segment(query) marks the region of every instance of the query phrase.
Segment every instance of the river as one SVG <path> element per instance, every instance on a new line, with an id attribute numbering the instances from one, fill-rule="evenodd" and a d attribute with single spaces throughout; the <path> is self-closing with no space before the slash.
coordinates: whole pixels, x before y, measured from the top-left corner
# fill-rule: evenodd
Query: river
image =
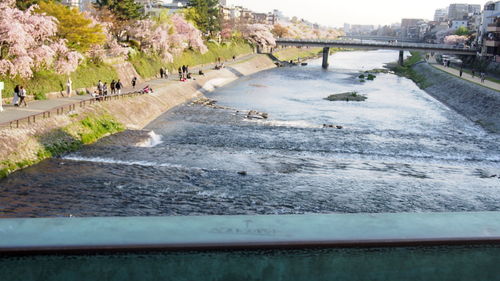
<path id="1" fill-rule="evenodd" d="M 359 82 L 360 71 L 378 68 L 397 59 L 397 52 L 390 51 L 339 52 L 330 58 L 331 68 L 326 71 L 321 69 L 319 60 L 311 61 L 308 66 L 277 68 L 246 77 L 207 95 L 216 100 L 221 109 L 193 104 L 182 105 L 164 114 L 141 131 L 129 131 L 106 138 L 77 152 L 48 160 L 0 180 L 0 217 L 124 216 L 271 214 L 484 211 L 500 211 L 500 139 L 445 106 L 421 90 L 410 80 L 391 74 L 378 74 L 374 81 Z M 369 98 L 363 102 L 333 102 L 323 99 L 331 94 L 354 91 Z M 268 120 L 248 120 L 244 114 L 251 109 L 269 113 Z M 132 140 L 151 136 L 150 141 L 140 144 Z M 323 124 L 342 126 L 342 129 L 323 128 Z"/>

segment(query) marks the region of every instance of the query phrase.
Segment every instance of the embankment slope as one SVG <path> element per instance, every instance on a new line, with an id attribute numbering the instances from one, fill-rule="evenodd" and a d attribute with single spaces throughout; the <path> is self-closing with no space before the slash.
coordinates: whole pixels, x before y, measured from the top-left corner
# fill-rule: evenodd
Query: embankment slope
<path id="1" fill-rule="evenodd" d="M 488 131 L 496 133 L 500 133 L 500 92 L 481 86 L 454 76 L 437 69 L 426 63 L 420 63 L 413 66 L 414 70 L 424 77 L 426 81 L 430 86 L 426 87 L 425 91 L 438 100 L 459 113 L 476 123 L 482 126 Z"/>
<path id="2" fill-rule="evenodd" d="M 16 170 L 32 165 L 50 157 L 69 151 L 77 149 L 84 144 L 89 144 L 107 135 L 127 129 L 140 129 L 170 109 L 176 106 L 198 97 L 219 87 L 234 81 L 241 77 L 275 67 L 273 62 L 267 55 L 257 55 L 251 59 L 217 71 L 209 71 L 203 76 L 195 75 L 195 79 L 188 82 L 167 81 L 155 80 L 150 82 L 150 86 L 155 90 L 154 94 L 126 98 L 104 102 L 83 108 L 78 108 L 69 114 L 56 116 L 38 122 L 24 128 L 14 129 L 4 129 L 0 131 L 0 177 L 4 177 Z"/>

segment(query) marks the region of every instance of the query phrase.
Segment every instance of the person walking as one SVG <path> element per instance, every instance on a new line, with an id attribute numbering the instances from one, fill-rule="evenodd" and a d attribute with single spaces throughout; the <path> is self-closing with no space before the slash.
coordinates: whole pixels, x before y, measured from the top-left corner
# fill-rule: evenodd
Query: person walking
<path id="1" fill-rule="evenodd" d="M 69 76 L 66 84 L 67 90 L 66 94 L 67 92 L 67 97 L 70 97 L 72 92 L 72 81 L 70 77 Z"/>
<path id="2" fill-rule="evenodd" d="M 134 76 L 131 82 L 133 88 L 134 90 L 137 82 L 137 77 Z"/>
<path id="3" fill-rule="evenodd" d="M 98 93 L 101 97 L 103 94 L 103 86 L 104 86 L 101 80 L 99 80 L 97 86 Z"/>
<path id="4" fill-rule="evenodd" d="M 123 87 L 123 85 L 120 80 L 120 79 L 116 82 L 115 87 L 116 91 L 118 95 L 121 95 L 121 91 Z"/>
<path id="5" fill-rule="evenodd" d="M 111 95 L 117 94 L 116 93 L 116 83 L 114 79 L 113 79 L 111 83 L 110 84 Z"/>
<path id="6" fill-rule="evenodd" d="M 104 82 L 103 86 L 102 87 L 103 95 L 106 96 L 108 95 L 108 89 L 107 82 Z"/>
<path id="7" fill-rule="evenodd" d="M 160 75 L 161 79 L 163 79 L 165 74 L 164 68 L 162 66 L 160 69 Z"/>
<path id="8" fill-rule="evenodd" d="M 461 67 L 459 72 L 459 76 L 462 77 L 463 73 L 463 68 Z"/>
<path id="9" fill-rule="evenodd" d="M 16 85 L 14 89 L 14 94 L 12 104 L 16 107 L 20 106 L 19 105 L 20 93 L 20 85 Z"/>
<path id="10" fill-rule="evenodd" d="M 485 81 L 485 74 L 486 76 L 485 72 L 481 72 L 480 76 L 481 80 L 481 83 L 484 83 Z"/>
<path id="11" fill-rule="evenodd" d="M 186 76 L 187 70 L 187 68 L 184 64 L 182 67 L 182 79 L 184 80 Z"/>
<path id="12" fill-rule="evenodd" d="M 181 67 L 178 68 L 179 80 L 182 81 L 183 75 L 183 71 Z"/>
<path id="13" fill-rule="evenodd" d="M 19 102 L 19 106 L 21 106 L 24 102 L 25 107 L 27 107 L 27 103 L 26 100 L 27 94 L 26 89 L 22 86 L 20 86 L 19 93 L 20 100 Z"/>

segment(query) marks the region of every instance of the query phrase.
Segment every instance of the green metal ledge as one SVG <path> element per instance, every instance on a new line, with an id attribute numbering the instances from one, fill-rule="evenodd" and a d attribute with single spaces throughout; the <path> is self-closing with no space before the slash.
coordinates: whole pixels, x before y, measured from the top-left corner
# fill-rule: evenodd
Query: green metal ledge
<path id="1" fill-rule="evenodd" d="M 364 247 L 491 244 L 498 244 L 500 240 L 500 212 L 481 212 L 479 213 L 416 213 L 304 215 L 268 216 L 204 216 L 182 217 L 119 217 L 97 218 L 52 218 L 30 219 L 0 219 L 0 254 L 25 253 L 53 253 L 87 251 L 105 252 L 109 251 L 190 250 L 263 249 L 267 248 Z"/>

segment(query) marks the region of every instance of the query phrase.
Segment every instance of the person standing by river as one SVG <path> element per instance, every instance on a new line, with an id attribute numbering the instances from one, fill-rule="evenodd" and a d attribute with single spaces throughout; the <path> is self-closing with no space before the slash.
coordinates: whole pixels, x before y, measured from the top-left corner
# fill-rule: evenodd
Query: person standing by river
<path id="1" fill-rule="evenodd" d="M 66 84 L 67 92 L 67 97 L 70 97 L 72 92 L 72 81 L 70 77 L 69 76 Z"/>
<path id="2" fill-rule="evenodd" d="M 137 82 L 137 77 L 134 76 L 131 82 L 133 88 L 134 90 Z"/>
<path id="3" fill-rule="evenodd" d="M 19 91 L 19 98 L 20 96 L 19 106 L 21 106 L 24 102 L 25 107 L 27 107 L 27 103 L 25 99 L 26 99 L 27 95 L 27 92 L 25 88 L 23 87 L 25 86 L 20 86 Z"/>
<path id="4" fill-rule="evenodd" d="M 97 86 L 98 93 L 101 97 L 103 94 L 103 86 L 104 86 L 101 80 L 99 80 Z"/>
<path id="5" fill-rule="evenodd" d="M 20 85 L 16 85 L 14 89 L 14 95 L 13 100 L 12 102 L 15 107 L 19 106 L 20 90 Z"/>
<path id="6" fill-rule="evenodd" d="M 119 95 L 121 95 L 121 89 L 123 88 L 123 84 L 121 83 L 120 79 L 116 82 L 115 86 L 116 92 Z"/>

